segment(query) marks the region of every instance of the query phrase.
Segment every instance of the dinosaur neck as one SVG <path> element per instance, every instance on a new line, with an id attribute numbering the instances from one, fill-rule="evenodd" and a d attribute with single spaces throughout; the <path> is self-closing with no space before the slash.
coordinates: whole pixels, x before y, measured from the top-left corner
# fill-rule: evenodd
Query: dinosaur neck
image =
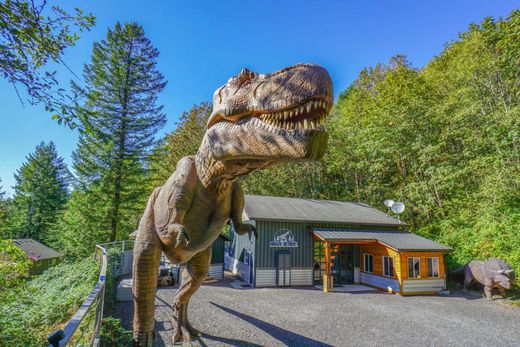
<path id="1" fill-rule="evenodd" d="M 207 136 L 204 137 L 195 157 L 195 164 L 198 176 L 201 182 L 206 188 L 212 185 L 220 186 L 223 183 L 227 183 L 233 181 L 254 171 L 272 166 L 275 163 L 257 160 L 252 160 L 244 161 L 229 159 L 231 160 L 218 160 L 213 157 L 211 149 L 211 144 Z"/>

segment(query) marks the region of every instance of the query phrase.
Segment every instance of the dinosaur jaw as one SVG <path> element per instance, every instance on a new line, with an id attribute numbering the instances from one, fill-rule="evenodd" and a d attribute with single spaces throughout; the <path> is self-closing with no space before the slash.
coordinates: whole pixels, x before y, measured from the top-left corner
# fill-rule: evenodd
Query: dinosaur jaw
<path id="1" fill-rule="evenodd" d="M 227 115 L 225 109 L 223 113 L 218 113 L 213 116 L 208 125 L 209 128 L 219 122 L 225 122 L 236 123 L 243 119 L 248 118 L 257 117 L 268 124 L 280 128 L 289 130 L 294 129 L 301 129 L 306 128 L 313 129 L 317 129 L 324 120 L 332 107 L 332 98 L 326 95 L 315 95 L 315 96 L 293 104 L 275 103 L 273 105 L 281 107 L 267 107 L 264 109 L 257 108 L 253 111 L 249 111 L 241 114 Z"/>
<path id="2" fill-rule="evenodd" d="M 291 129 L 316 126 L 322 121 L 321 116 L 328 113 L 332 106 L 333 96 L 333 89 L 332 80 L 326 69 L 318 65 L 312 64 L 299 64 L 268 74 L 258 74 L 252 71 L 245 69 L 237 76 L 231 78 L 227 83 L 216 90 L 213 97 L 213 111 L 207 123 L 209 128 L 222 121 L 236 123 L 246 118 L 257 117 L 277 127 Z M 305 119 L 314 124 L 303 125 Z"/>
<path id="3" fill-rule="evenodd" d="M 234 123 L 222 121 L 217 123 L 207 130 L 196 156 L 196 165 L 199 178 L 204 186 L 208 186 L 212 183 L 217 183 L 223 180 L 231 181 L 255 171 L 261 170 L 276 165 L 291 162 L 320 160 L 327 149 L 328 134 L 321 126 L 314 129 L 304 127 L 300 128 L 288 129 L 269 124 L 258 117 L 249 117 Z"/>
<path id="4" fill-rule="evenodd" d="M 216 160 L 225 162 L 248 161 L 256 163 L 269 163 L 273 164 L 287 162 L 317 160 L 323 158 L 327 145 L 328 135 L 322 125 L 318 123 L 318 117 L 310 118 L 295 119 L 295 121 L 285 121 L 266 116 L 264 121 L 259 117 L 245 118 L 235 123 L 223 122 L 217 123 L 206 132 L 205 138 L 210 144 L 211 157 Z"/>

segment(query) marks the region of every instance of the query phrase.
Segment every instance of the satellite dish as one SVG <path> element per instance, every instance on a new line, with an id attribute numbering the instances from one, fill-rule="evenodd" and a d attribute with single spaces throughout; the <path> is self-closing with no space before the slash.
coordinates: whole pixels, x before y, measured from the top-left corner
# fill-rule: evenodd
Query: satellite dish
<path id="1" fill-rule="evenodd" d="M 401 202 L 396 202 L 390 207 L 391 211 L 399 215 L 400 214 L 405 210 L 405 205 Z"/>
<path id="2" fill-rule="evenodd" d="M 385 199 L 387 200 L 384 200 L 384 205 L 389 208 L 391 208 L 394 204 L 395 203 L 394 200 L 389 199 Z"/>

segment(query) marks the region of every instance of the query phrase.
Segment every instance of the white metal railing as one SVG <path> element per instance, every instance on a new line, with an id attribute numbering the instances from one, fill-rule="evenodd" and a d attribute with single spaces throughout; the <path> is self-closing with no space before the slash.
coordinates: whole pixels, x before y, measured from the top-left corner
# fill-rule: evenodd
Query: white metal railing
<path id="1" fill-rule="evenodd" d="M 103 309 L 106 284 L 107 258 L 108 249 L 121 247 L 121 252 L 125 252 L 127 246 L 133 245 L 134 240 L 117 241 L 96 245 L 94 259 L 97 259 L 99 253 L 101 253 L 101 269 L 97 284 L 73 316 L 67 323 L 62 330 L 58 330 L 48 336 L 49 347 L 74 346 L 79 345 L 83 346 L 87 344 L 91 346 L 98 346 L 100 341 L 101 324 L 103 317 Z"/>

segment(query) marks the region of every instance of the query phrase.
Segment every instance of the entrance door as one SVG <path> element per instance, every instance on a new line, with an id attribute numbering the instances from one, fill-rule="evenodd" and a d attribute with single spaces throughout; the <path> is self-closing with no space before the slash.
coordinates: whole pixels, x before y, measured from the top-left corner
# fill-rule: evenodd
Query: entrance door
<path id="1" fill-rule="evenodd" d="M 277 286 L 290 286 L 291 268 L 291 254 L 288 252 L 277 252 Z"/>
<path id="2" fill-rule="evenodd" d="M 340 284 L 346 284 L 353 283 L 354 275 L 354 265 L 353 249 L 352 245 L 340 245 L 338 252 L 338 279 Z"/>

